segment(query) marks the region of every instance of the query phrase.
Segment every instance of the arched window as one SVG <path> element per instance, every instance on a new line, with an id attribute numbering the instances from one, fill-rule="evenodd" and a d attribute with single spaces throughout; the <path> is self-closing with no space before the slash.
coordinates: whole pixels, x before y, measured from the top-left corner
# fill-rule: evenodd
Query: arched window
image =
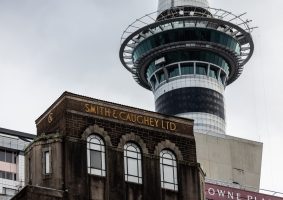
<path id="1" fill-rule="evenodd" d="M 126 143 L 124 146 L 124 162 L 125 180 L 127 181 L 137 183 L 142 183 L 142 176 L 141 157 L 141 153 L 139 147 L 133 143 Z"/>
<path id="2" fill-rule="evenodd" d="M 167 150 L 162 150 L 160 153 L 160 164 L 161 182 L 161 187 L 167 189 L 169 189 L 177 191 L 178 189 L 177 171 L 177 167 L 176 158 L 174 154 L 171 151 Z"/>
<path id="3" fill-rule="evenodd" d="M 102 176 L 104 176 L 106 175 L 105 166 L 105 146 L 103 141 L 99 136 L 95 135 L 90 135 L 87 139 L 87 155 L 88 169 L 88 173 L 91 174 Z"/>

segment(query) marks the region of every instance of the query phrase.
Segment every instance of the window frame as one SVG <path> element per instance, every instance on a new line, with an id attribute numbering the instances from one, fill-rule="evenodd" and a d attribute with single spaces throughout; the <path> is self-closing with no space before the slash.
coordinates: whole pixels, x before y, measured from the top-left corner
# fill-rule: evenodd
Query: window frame
<path id="1" fill-rule="evenodd" d="M 14 164 L 18 163 L 17 162 L 17 156 L 18 156 L 17 152 L 10 150 L 4 149 L 0 149 L 0 161 L 3 162 Z"/>
<path id="2" fill-rule="evenodd" d="M 13 172 L 5 171 L 0 170 L 0 179 L 5 179 L 15 181 L 17 180 L 17 174 Z"/>
<path id="3" fill-rule="evenodd" d="M 52 173 L 52 158 L 51 147 L 47 147 L 42 149 L 42 173 L 46 176 L 50 176 Z M 46 155 L 48 154 L 48 160 L 46 156 Z"/>
<path id="4" fill-rule="evenodd" d="M 167 189 L 175 191 L 178 191 L 178 179 L 177 164 L 177 160 L 175 155 L 172 151 L 167 149 L 163 149 L 160 153 L 160 166 L 161 188 L 163 189 Z M 172 180 L 172 182 L 167 181 L 165 175 L 165 167 L 166 167 L 173 171 L 171 171 L 173 175 Z M 168 161 L 172 161 L 172 163 L 171 164 L 165 163 L 164 164 L 164 159 Z M 165 157 L 165 155 L 170 155 L 167 157 Z"/>
<path id="5" fill-rule="evenodd" d="M 142 173 L 143 175 L 142 168 L 142 155 L 141 148 L 136 144 L 132 142 L 127 142 L 124 146 L 124 173 L 125 181 L 128 182 L 139 184 L 142 184 L 143 182 L 143 178 Z M 131 172 L 129 172 L 129 160 L 133 160 L 137 163 L 135 163 L 136 170 L 136 174 L 131 174 Z M 136 150 L 135 151 L 131 150 L 128 149 L 131 147 L 132 147 Z M 135 156 L 134 158 L 133 154 L 137 154 Z M 128 155 L 131 154 L 133 155 Z"/>
<path id="6" fill-rule="evenodd" d="M 104 177 L 106 176 L 106 168 L 105 143 L 101 136 L 95 134 L 91 134 L 93 135 L 88 136 L 87 141 L 87 164 L 88 174 L 93 175 Z M 100 158 L 101 163 L 101 167 L 92 166 L 92 152 L 100 153 L 95 155 L 100 155 L 99 160 Z"/>

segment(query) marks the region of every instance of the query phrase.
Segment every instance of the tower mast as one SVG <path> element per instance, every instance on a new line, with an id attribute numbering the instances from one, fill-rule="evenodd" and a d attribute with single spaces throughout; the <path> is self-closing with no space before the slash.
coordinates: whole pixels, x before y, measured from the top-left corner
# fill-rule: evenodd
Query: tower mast
<path id="1" fill-rule="evenodd" d="M 253 54 L 254 46 L 251 34 L 252 29 L 249 25 L 250 20 L 246 20 L 242 18 L 245 13 L 240 15 L 236 15 L 221 9 L 210 8 L 207 0 L 159 0 L 158 7 L 158 11 L 147 15 L 137 20 L 129 26 L 122 36 L 122 44 L 120 50 L 120 59 L 122 63 L 133 75 L 135 80 L 143 87 L 152 91 L 155 99 L 155 110 L 160 113 L 195 119 L 194 132 L 214 134 L 225 134 L 226 125 L 225 120 L 225 116 L 224 93 L 226 86 L 234 82 L 241 74 L 244 66 Z"/>

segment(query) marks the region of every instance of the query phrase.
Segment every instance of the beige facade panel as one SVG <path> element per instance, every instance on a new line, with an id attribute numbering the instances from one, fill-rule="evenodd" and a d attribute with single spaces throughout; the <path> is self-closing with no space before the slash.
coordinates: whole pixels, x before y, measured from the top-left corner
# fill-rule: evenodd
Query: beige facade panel
<path id="1" fill-rule="evenodd" d="M 260 181 L 261 165 L 263 144 L 259 142 L 252 141 L 234 137 L 226 135 L 217 135 L 215 134 L 211 135 L 207 134 L 195 133 L 196 144 L 197 148 L 197 158 L 203 169 L 206 174 L 207 181 L 216 183 L 220 184 L 222 182 L 223 184 L 241 188 L 253 191 L 259 191 Z"/>

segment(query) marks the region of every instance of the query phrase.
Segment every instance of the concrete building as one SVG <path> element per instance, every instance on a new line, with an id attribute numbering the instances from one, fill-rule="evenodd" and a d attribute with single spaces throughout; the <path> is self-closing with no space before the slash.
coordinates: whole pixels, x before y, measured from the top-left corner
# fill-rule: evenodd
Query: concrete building
<path id="1" fill-rule="evenodd" d="M 195 133 L 195 137 L 197 146 L 197 155 L 198 161 L 201 165 L 206 174 L 206 182 L 216 184 L 252 191 L 258 192 L 260 187 L 261 165 L 263 144 L 258 142 L 248 140 L 227 135 L 211 135 L 207 134 Z"/>
<path id="2" fill-rule="evenodd" d="M 0 200 L 8 200 L 20 190 L 24 185 L 25 178 L 24 167 L 24 150 L 27 145 L 32 141 L 35 136 L 30 134 L 2 128 L 0 128 Z"/>
<path id="3" fill-rule="evenodd" d="M 244 19 L 244 14 L 236 15 L 228 11 L 221 9 L 210 8 L 207 0 L 158 0 L 158 10 L 154 13 L 148 14 L 132 23 L 123 33 L 120 51 L 120 59 L 125 68 L 131 73 L 138 84 L 153 92 L 155 100 L 155 110 L 160 113 L 187 118 L 194 120 L 194 131 L 197 147 L 197 157 L 207 175 L 207 182 L 210 182 L 248 189 L 255 191 L 259 190 L 260 181 L 262 150 L 262 144 L 226 135 L 225 108 L 224 92 L 226 87 L 231 84 L 241 75 L 244 66 L 252 56 L 254 48 L 251 32 L 253 29 L 250 25 L 250 20 Z"/>
<path id="4" fill-rule="evenodd" d="M 37 130 L 37 137 L 27 148 L 25 152 L 26 168 L 26 187 L 12 199 L 15 200 L 46 200 L 63 199 L 76 200 L 80 199 L 111 200 L 162 200 L 204 200 L 204 174 L 197 162 L 195 141 L 193 131 L 193 121 L 188 119 L 165 115 L 103 101 L 66 92 L 44 113 L 36 120 Z"/>

